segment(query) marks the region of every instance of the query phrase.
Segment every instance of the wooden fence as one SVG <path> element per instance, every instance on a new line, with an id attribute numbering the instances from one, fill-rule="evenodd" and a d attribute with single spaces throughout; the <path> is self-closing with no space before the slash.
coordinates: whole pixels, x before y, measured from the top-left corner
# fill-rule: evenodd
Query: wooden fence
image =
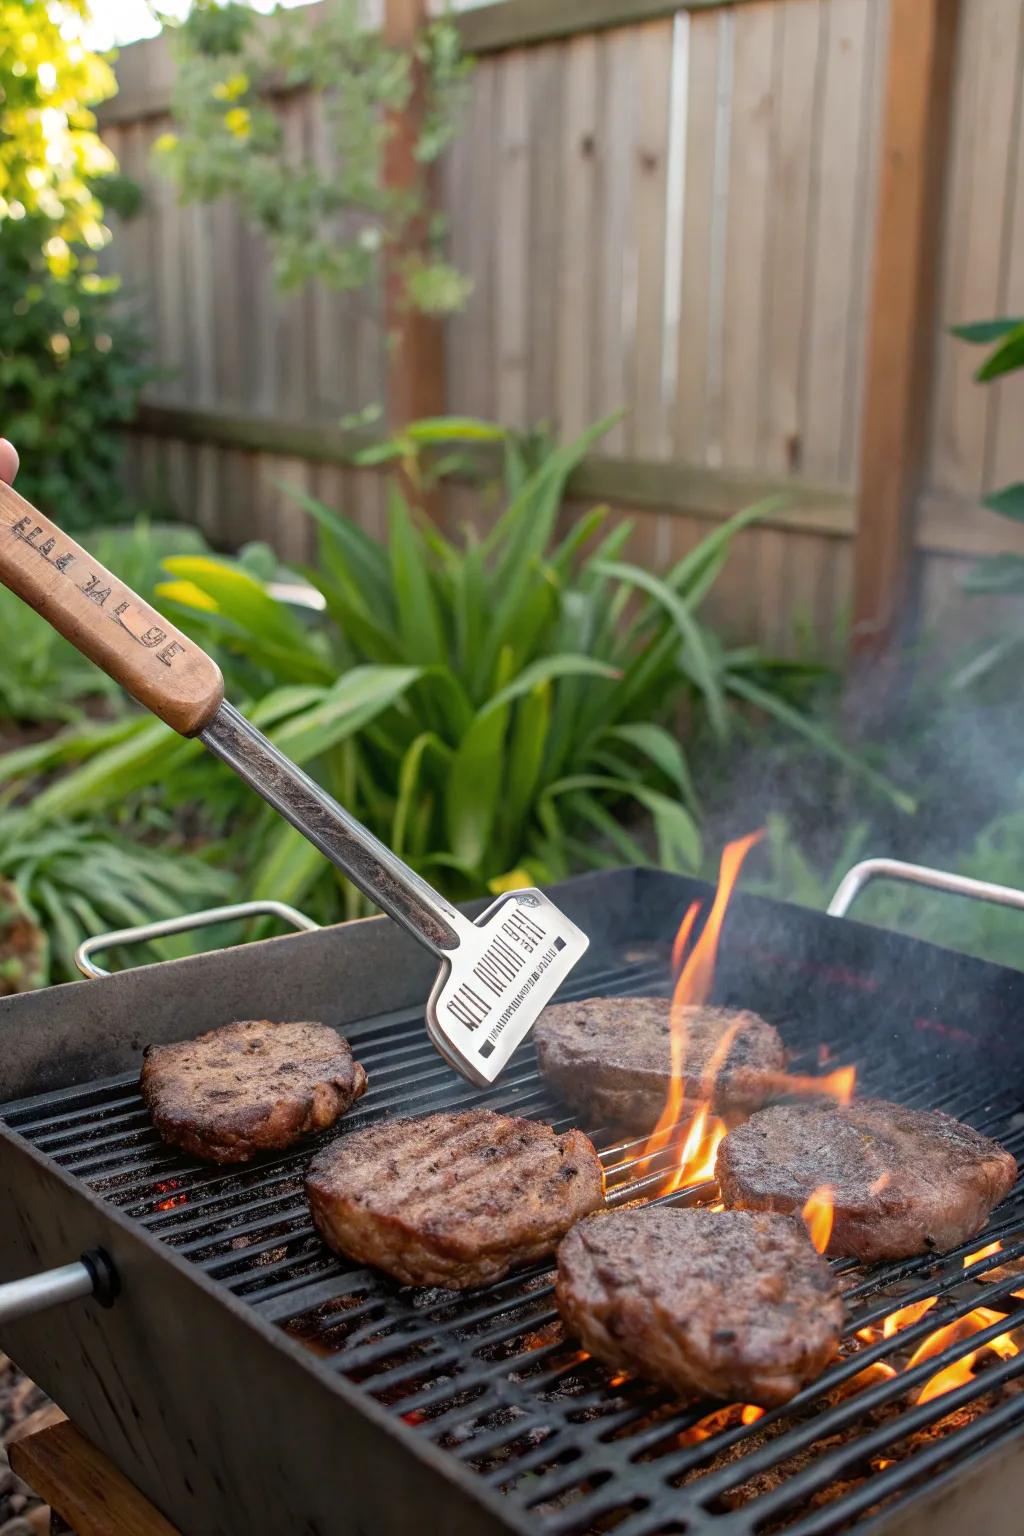
<path id="1" fill-rule="evenodd" d="M 1024 0 L 567 0 L 508 0 L 461 17 L 466 44 L 478 57 L 464 129 L 444 164 L 440 190 L 456 264 L 475 281 L 467 309 L 448 323 L 439 404 L 519 426 L 546 420 L 564 436 L 622 404 L 629 411 L 573 482 L 574 496 L 609 500 L 636 515 L 635 555 L 656 568 L 679 556 L 717 519 L 761 494 L 785 489 L 791 504 L 739 541 L 714 602 L 731 631 L 787 649 L 802 618 L 827 645 L 853 602 L 865 635 L 890 633 L 909 581 L 929 624 L 948 628 L 993 618 L 960 596 L 959 579 L 975 555 L 1024 546 L 1020 533 L 977 507 L 985 491 L 1024 475 L 1024 380 L 980 388 L 970 377 L 978 355 L 948 337 L 948 324 L 1024 308 Z M 383 532 L 382 477 L 344 463 L 352 444 L 339 419 L 374 401 L 388 408 L 385 332 L 379 295 L 334 296 L 314 286 L 287 300 L 274 297 L 263 247 L 229 207 L 177 207 L 170 185 L 149 166 L 151 142 L 166 129 L 171 66 L 164 41 L 124 49 L 117 66 L 122 92 L 102 114 L 106 139 L 147 192 L 144 215 L 116 229 L 111 258 L 150 321 L 161 377 L 148 388 L 130 467 L 142 495 L 168 498 L 222 542 L 268 536 L 287 557 L 307 554 L 309 528 L 278 487 L 293 482 L 354 513 L 372 532 Z M 317 101 L 300 92 L 279 100 L 287 141 L 299 156 L 325 154 Z M 472 511 L 470 492 L 452 495 L 453 516 Z"/>

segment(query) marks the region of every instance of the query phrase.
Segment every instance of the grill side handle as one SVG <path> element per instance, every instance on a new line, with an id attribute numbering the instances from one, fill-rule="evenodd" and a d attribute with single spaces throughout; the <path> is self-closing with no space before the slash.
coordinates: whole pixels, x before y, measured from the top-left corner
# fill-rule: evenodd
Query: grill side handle
<path id="1" fill-rule="evenodd" d="M 827 908 L 828 916 L 845 917 L 859 894 L 872 880 L 883 879 L 924 886 L 944 892 L 1014 908 L 1024 910 L 1024 891 L 929 867 L 887 858 L 875 858 L 862 861 L 850 869 L 840 882 Z"/>
<path id="2" fill-rule="evenodd" d="M 120 1288 L 116 1270 L 104 1250 L 94 1249 L 83 1254 L 78 1261 L 0 1285 L 0 1324 L 24 1318 L 57 1305 L 91 1296 L 103 1306 L 111 1306 Z"/>
<path id="3" fill-rule="evenodd" d="M 116 946 L 126 946 L 175 935 L 209 925 L 261 916 L 276 916 L 300 931 L 317 931 L 320 925 L 305 914 L 288 904 L 274 900 L 260 899 L 203 910 L 193 913 L 117 930 L 110 930 L 85 939 L 75 952 L 75 963 L 78 970 L 89 979 L 102 979 L 111 974 L 92 959 L 94 954 Z"/>

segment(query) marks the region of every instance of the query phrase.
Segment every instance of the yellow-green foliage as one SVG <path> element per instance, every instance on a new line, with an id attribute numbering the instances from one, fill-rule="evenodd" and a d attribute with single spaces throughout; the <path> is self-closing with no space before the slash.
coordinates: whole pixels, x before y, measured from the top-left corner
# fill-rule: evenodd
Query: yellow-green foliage
<path id="1" fill-rule="evenodd" d="M 75 262 L 74 245 L 98 249 L 106 239 L 101 207 L 92 189 L 91 180 L 115 170 L 114 157 L 98 137 L 92 107 L 114 93 L 117 84 L 107 62 L 84 46 L 82 35 L 87 14 L 87 0 L 0 0 L 0 222 L 41 216 L 51 227 L 43 250 L 50 267 L 57 274 L 66 273 Z"/>

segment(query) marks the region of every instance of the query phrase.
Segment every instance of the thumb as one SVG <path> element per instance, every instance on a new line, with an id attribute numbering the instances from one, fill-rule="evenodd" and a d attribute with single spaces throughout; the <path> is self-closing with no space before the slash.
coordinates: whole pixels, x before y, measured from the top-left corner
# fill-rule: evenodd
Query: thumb
<path id="1" fill-rule="evenodd" d="M 19 467 L 19 458 L 17 452 L 11 443 L 5 439 L 0 438 L 0 479 L 8 483 L 13 483 Z"/>

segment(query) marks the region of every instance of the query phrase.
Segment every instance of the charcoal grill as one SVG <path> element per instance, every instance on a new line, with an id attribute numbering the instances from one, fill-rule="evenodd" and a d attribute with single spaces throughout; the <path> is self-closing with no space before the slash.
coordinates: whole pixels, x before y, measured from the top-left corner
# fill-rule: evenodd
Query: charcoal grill
<path id="1" fill-rule="evenodd" d="M 574 1120 L 538 1078 L 529 1042 L 493 1089 L 477 1091 L 439 1061 L 422 1028 L 431 960 L 386 919 L 373 919 L 143 968 L 0 1003 L 0 1280 L 66 1265 L 88 1250 L 109 1258 L 120 1288 L 7 1323 L 2 1345 L 166 1515 L 191 1536 L 518 1532 L 744 1536 L 780 1530 L 811 1536 L 840 1531 L 962 1533 L 965 1518 L 987 1536 L 1018 1532 L 1024 1477 L 1024 1357 L 997 1359 L 947 1396 L 915 1405 L 916 1388 L 950 1361 L 1024 1321 L 1023 1280 L 999 1268 L 1024 1254 L 1024 1196 L 1019 1188 L 994 1215 L 988 1232 L 956 1252 L 863 1270 L 842 1262 L 850 1307 L 848 1336 L 912 1300 L 939 1295 L 938 1305 L 909 1330 L 845 1357 L 787 1407 L 695 1442 L 696 1427 L 713 1405 L 681 1403 L 639 1381 L 617 1379 L 564 1338 L 553 1308 L 551 1264 L 538 1265 L 470 1294 L 411 1290 L 332 1256 L 316 1239 L 301 1193 L 310 1147 L 235 1170 L 202 1166 L 162 1144 L 151 1130 L 135 1084 L 143 1043 L 181 1039 L 235 1017 L 320 1018 L 343 1029 L 369 1073 L 370 1090 L 343 1125 L 473 1103 L 541 1118 L 562 1129 Z M 817 1071 L 820 1058 L 857 1064 L 860 1090 L 953 1112 L 1018 1152 L 1024 1142 L 1024 975 L 861 924 L 741 895 L 727 913 L 716 980 L 717 1001 L 752 1006 L 778 1026 L 800 1071 Z M 558 904 L 591 935 L 591 948 L 561 996 L 668 991 L 670 942 L 686 906 L 710 893 L 700 883 L 656 871 L 626 870 L 581 877 L 558 888 Z M 874 1361 L 902 1361 L 921 1338 L 983 1302 L 1008 1318 L 901 1375 L 844 1395 L 844 1386 Z M 640 1175 L 639 1146 L 587 1125 L 604 1157 L 611 1201 L 658 1196 L 672 1149 Z M 962 1268 L 964 1258 L 998 1236 L 1004 1252 Z M 712 1185 L 668 1199 L 712 1201 Z"/>

